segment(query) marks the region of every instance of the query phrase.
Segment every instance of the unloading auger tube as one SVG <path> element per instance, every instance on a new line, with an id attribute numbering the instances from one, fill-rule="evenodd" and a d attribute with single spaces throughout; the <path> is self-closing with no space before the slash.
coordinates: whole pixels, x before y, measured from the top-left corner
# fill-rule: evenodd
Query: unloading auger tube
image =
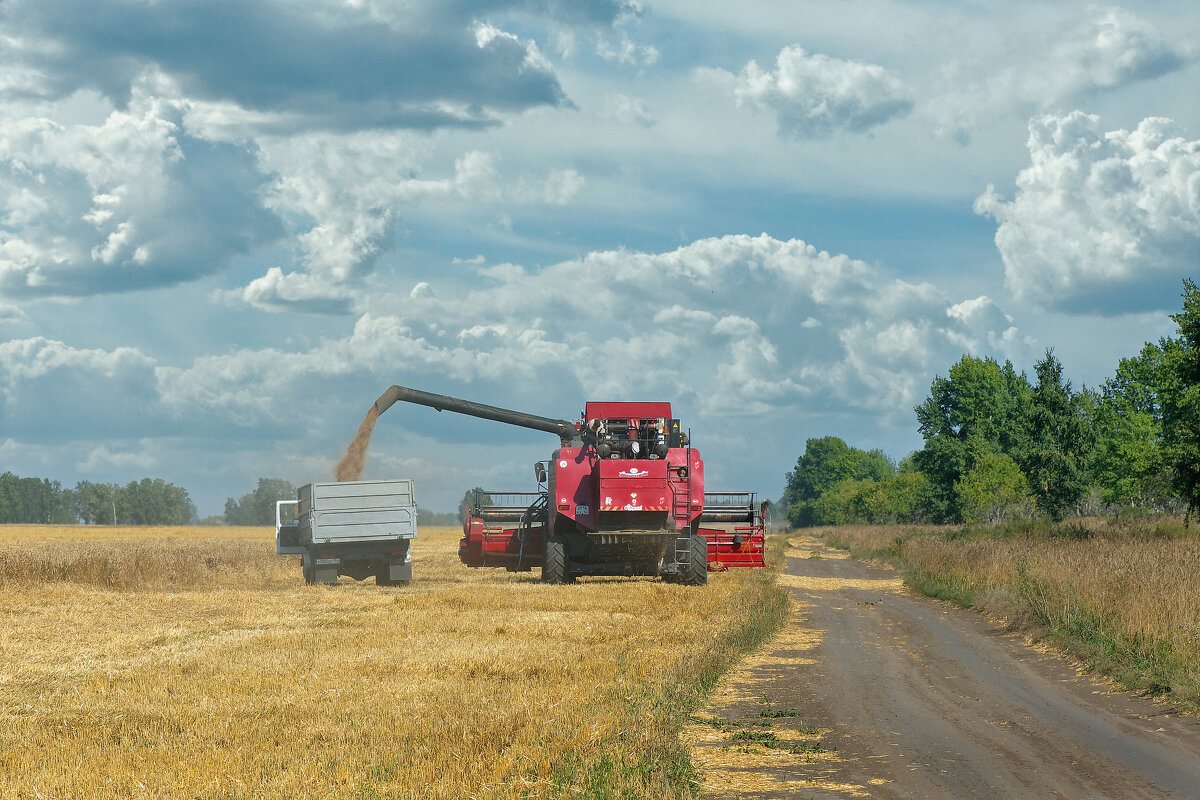
<path id="1" fill-rule="evenodd" d="M 558 435 L 563 446 L 581 446 L 582 439 L 577 426 L 571 421 L 554 419 L 422 391 L 397 385 L 393 385 L 375 401 L 376 414 L 381 414 L 396 402 L 401 401 L 427 406 L 439 411 L 444 410 L 527 428 L 545 431 Z"/>

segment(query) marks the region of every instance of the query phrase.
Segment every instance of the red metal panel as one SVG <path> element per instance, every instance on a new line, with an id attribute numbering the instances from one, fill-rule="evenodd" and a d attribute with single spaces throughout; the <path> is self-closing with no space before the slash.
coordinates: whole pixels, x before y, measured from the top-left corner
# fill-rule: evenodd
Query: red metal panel
<path id="1" fill-rule="evenodd" d="M 517 528 L 489 527 L 481 519 L 470 519 L 464 526 L 464 535 L 459 544 L 459 560 L 469 567 L 516 567 L 519 561 L 522 567 L 536 567 L 541 565 L 543 554 L 543 527 L 539 524 L 532 526 L 522 554 Z"/>
<path id="2" fill-rule="evenodd" d="M 698 532 L 708 540 L 708 558 L 710 571 L 721 571 L 733 567 L 761 567 L 765 565 L 764 555 L 765 539 L 764 532 L 761 526 L 748 526 L 729 531 L 717 529 L 700 528 Z"/>
<path id="3" fill-rule="evenodd" d="M 667 402 L 587 402 L 585 406 L 585 418 L 590 419 L 671 419 L 671 404 Z"/>
<path id="4" fill-rule="evenodd" d="M 691 462 L 689 468 L 690 472 L 691 518 L 694 522 L 703 511 L 704 501 L 704 464 L 697 449 L 691 448 L 690 453 Z"/>
<path id="5" fill-rule="evenodd" d="M 648 481 L 658 485 L 665 481 L 667 474 L 667 463 L 661 460 L 636 459 L 609 459 L 599 461 L 599 472 L 602 485 L 607 485 L 609 481 L 615 480 L 619 482 L 634 481 Z"/>
<path id="6" fill-rule="evenodd" d="M 601 511 L 669 511 L 672 497 L 670 488 L 667 484 L 667 463 L 660 460 L 633 460 L 612 459 L 599 462 L 600 487 L 598 500 Z"/>
<path id="7" fill-rule="evenodd" d="M 564 447 L 555 451 L 550 467 L 554 474 L 550 484 L 553 488 L 553 495 L 548 498 L 552 511 L 574 520 L 587 529 L 594 530 L 598 527 L 597 479 L 594 474 L 598 460 L 593 448 Z"/>
<path id="8" fill-rule="evenodd" d="M 689 488 L 688 504 L 689 508 L 687 525 L 681 523 L 681 527 L 686 527 L 702 513 L 704 502 L 704 485 L 703 462 L 697 449 L 679 448 L 671 448 L 668 453 L 665 463 L 674 470 L 686 466 L 690 475 L 687 483 Z M 682 487 L 682 481 L 676 479 L 672 481 L 677 487 Z"/>

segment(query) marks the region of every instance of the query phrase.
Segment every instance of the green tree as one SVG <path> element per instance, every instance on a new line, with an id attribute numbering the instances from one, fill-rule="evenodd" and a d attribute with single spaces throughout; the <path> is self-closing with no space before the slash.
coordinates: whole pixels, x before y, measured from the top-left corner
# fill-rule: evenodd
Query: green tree
<path id="1" fill-rule="evenodd" d="M 858 479 L 849 478 L 838 482 L 807 505 L 811 525 L 868 524 L 895 524 L 920 522 L 924 519 L 923 490 L 926 480 L 919 472 L 907 472 L 878 480 L 872 478 Z"/>
<path id="2" fill-rule="evenodd" d="M 122 524 L 141 525 L 184 525 L 193 522 L 197 516 L 196 509 L 186 490 L 160 479 L 145 478 L 140 481 L 132 481 L 117 491 L 116 500 L 118 522 Z"/>
<path id="3" fill-rule="evenodd" d="M 1188 504 L 1189 514 L 1200 507 L 1200 292 L 1192 279 L 1183 279 L 1183 304 L 1180 313 L 1171 316 L 1179 330 L 1179 350 L 1171 360 L 1171 368 L 1177 382 L 1177 388 L 1165 398 L 1163 413 L 1165 459 L 1173 471 L 1172 482 L 1179 494 Z"/>
<path id="4" fill-rule="evenodd" d="M 45 479 L 20 477 L 7 470 L 0 477 L 0 523 L 31 524 L 62 524 L 74 521 L 67 495 L 58 482 Z"/>
<path id="5" fill-rule="evenodd" d="M 465 523 L 471 512 L 477 497 L 480 505 L 487 505 L 492 503 L 492 497 L 480 487 L 475 487 L 472 489 L 467 489 L 459 506 L 459 511 L 460 523 Z"/>
<path id="6" fill-rule="evenodd" d="M 837 436 L 807 439 L 805 452 L 799 458 L 794 469 L 787 474 L 783 501 L 786 505 L 789 522 L 796 528 L 819 524 L 813 514 L 813 503 L 825 492 L 843 480 L 880 480 L 895 475 L 896 469 L 890 460 L 879 450 L 866 451 L 851 447 Z"/>
<path id="7" fill-rule="evenodd" d="M 865 490 L 864 484 L 873 485 L 874 481 L 861 481 L 850 478 L 838 482 L 824 491 L 816 498 L 804 504 L 804 524 L 809 526 L 842 525 L 857 521 L 862 503 L 861 496 Z M 798 504 L 791 507 L 797 508 Z"/>
<path id="8" fill-rule="evenodd" d="M 935 521 L 957 521 L 960 511 L 956 486 L 974 467 L 976 458 L 985 453 L 1019 454 L 1026 446 L 1033 391 L 1024 375 L 1018 374 L 1008 361 L 1002 366 L 989 357 L 979 358 L 964 354 L 949 370 L 946 377 L 935 376 L 927 399 L 915 409 L 919 430 L 924 439 L 924 448 L 912 456 L 913 462 L 929 481 L 925 490 L 929 512 Z"/>
<path id="9" fill-rule="evenodd" d="M 94 483 L 86 480 L 78 482 L 71 495 L 71 507 L 76 517 L 85 524 L 117 524 L 116 497 L 121 488 L 116 484 Z"/>
<path id="10" fill-rule="evenodd" d="M 274 525 L 275 521 L 277 500 L 296 500 L 296 488 L 288 481 L 280 479 L 259 477 L 254 491 L 243 496 L 238 500 L 229 497 L 226 502 L 224 516 L 227 525 Z"/>
<path id="11" fill-rule="evenodd" d="M 881 486 L 886 495 L 886 506 L 888 510 L 888 517 L 877 521 L 884 523 L 900 524 L 905 523 L 913 524 L 926 522 L 929 516 L 926 498 L 928 493 L 928 481 L 924 475 L 914 469 L 903 469 L 893 478 L 881 482 Z"/>
<path id="12" fill-rule="evenodd" d="M 1019 456 L 1019 464 L 1029 480 L 1031 491 L 1039 508 L 1056 520 L 1062 519 L 1071 508 L 1077 504 L 1089 487 L 1088 468 L 1095 435 L 1089 424 L 1083 396 L 1072 391 L 1071 384 L 1062 377 L 1062 366 L 1051 350 L 1047 350 L 1043 358 L 1035 364 L 1037 383 L 1033 390 L 1029 421 L 1029 444 Z"/>
<path id="13" fill-rule="evenodd" d="M 1174 500 L 1175 491 L 1171 484 L 1171 466 L 1167 463 L 1164 445 L 1164 408 L 1169 399 L 1177 394 L 1179 384 L 1174 365 L 1181 351 L 1179 340 L 1161 338 L 1158 344 L 1146 343 L 1137 356 L 1121 359 L 1113 377 L 1105 381 L 1097 399 L 1094 417 L 1096 442 L 1092 458 L 1091 471 L 1103 501 L 1114 504 L 1141 506 L 1163 510 Z"/>
<path id="14" fill-rule="evenodd" d="M 1014 460 L 1006 454 L 987 452 L 975 459 L 974 467 L 956 484 L 960 517 L 963 521 L 971 523 L 995 523 L 1014 516 L 1029 516 L 1033 510 L 1026 477 Z"/>
<path id="15" fill-rule="evenodd" d="M 454 526 L 461 523 L 460 515 L 452 512 L 435 512 L 424 508 L 417 505 L 418 520 L 421 525 L 432 526 Z"/>

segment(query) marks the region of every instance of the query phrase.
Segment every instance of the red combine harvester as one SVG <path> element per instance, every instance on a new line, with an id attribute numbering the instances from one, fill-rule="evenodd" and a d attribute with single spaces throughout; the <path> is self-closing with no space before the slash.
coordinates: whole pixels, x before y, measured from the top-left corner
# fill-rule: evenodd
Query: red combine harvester
<path id="1" fill-rule="evenodd" d="M 557 434 L 561 444 L 548 461 L 534 464 L 538 490 L 530 492 L 475 492 L 467 510 L 459 553 L 463 563 L 474 567 L 493 566 L 521 572 L 540 565 L 544 582 L 567 583 L 582 575 L 657 575 L 669 582 L 697 585 L 706 584 L 708 570 L 763 566 L 765 504 L 757 506 L 755 492 L 704 492 L 703 462 L 666 402 L 588 402 L 579 422 L 551 419 L 393 385 L 374 403 L 380 414 L 398 400 Z"/>

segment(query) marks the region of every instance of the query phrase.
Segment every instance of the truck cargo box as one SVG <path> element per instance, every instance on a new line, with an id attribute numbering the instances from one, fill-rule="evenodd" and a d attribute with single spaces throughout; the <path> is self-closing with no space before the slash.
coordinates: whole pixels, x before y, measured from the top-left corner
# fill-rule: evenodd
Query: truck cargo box
<path id="1" fill-rule="evenodd" d="M 299 543 L 306 545 L 331 545 L 360 542 L 379 542 L 417 538 L 417 511 L 413 496 L 413 483 L 411 479 L 309 483 L 298 489 L 297 527 Z"/>

